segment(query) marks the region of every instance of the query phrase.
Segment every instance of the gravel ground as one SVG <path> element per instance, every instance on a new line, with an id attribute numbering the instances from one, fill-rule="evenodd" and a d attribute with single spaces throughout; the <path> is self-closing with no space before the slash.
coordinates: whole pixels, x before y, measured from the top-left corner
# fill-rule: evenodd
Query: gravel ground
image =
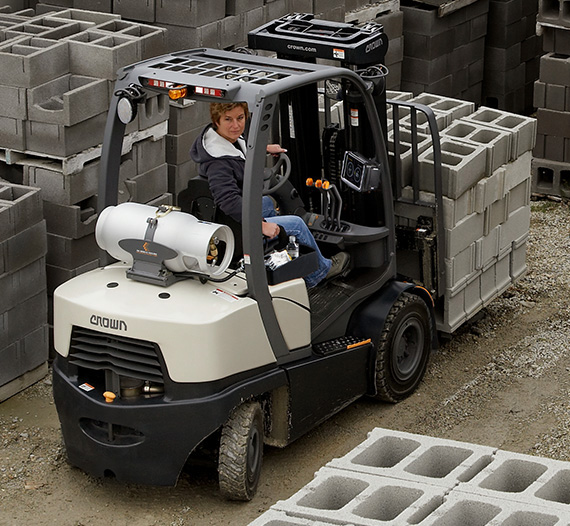
<path id="1" fill-rule="evenodd" d="M 219 497 L 214 469 L 209 463 L 192 465 L 173 489 L 120 484 L 115 481 L 94 479 L 67 463 L 51 393 L 51 380 L 47 378 L 0 405 L 0 526 L 25 524 L 77 526 L 84 525 L 246 525 L 279 499 L 285 499 L 310 481 L 314 472 L 331 459 L 345 454 L 364 440 L 371 429 L 381 427 L 488 445 L 506 450 L 570 461 L 570 408 L 568 401 L 570 386 L 570 341 L 568 256 L 570 249 L 568 204 L 539 199 L 532 203 L 531 234 L 528 242 L 527 275 L 486 308 L 478 321 L 462 328 L 434 355 L 423 383 L 414 395 L 397 405 L 379 404 L 366 399 L 358 401 L 283 451 L 267 447 L 261 485 L 257 495 L 250 504 L 225 502 Z"/>

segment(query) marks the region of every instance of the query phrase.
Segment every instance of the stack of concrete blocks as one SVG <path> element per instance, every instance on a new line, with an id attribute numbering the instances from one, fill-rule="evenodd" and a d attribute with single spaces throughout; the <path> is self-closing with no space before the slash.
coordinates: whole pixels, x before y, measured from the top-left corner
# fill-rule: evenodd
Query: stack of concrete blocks
<path id="1" fill-rule="evenodd" d="M 170 52 L 200 47 L 209 47 L 221 49 L 229 49 L 247 44 L 247 32 L 270 20 L 281 17 L 289 12 L 289 0 L 149 0 L 145 1 L 135 0 L 49 0 L 47 4 L 117 14 L 125 19 L 167 29 L 167 42 L 166 51 Z M 325 2 L 321 0 L 309 0 L 312 6 L 313 1 L 320 5 L 331 4 L 341 6 L 344 14 L 344 1 Z M 333 9 L 327 9 L 327 15 Z"/>
<path id="2" fill-rule="evenodd" d="M 402 67 L 404 56 L 404 48 L 403 25 L 404 16 L 400 9 L 400 4 L 399 0 L 386 0 L 367 7 L 364 7 L 346 14 L 345 20 L 350 23 L 361 24 L 371 21 L 381 24 L 388 39 L 389 43 L 384 62 L 384 64 L 388 69 L 388 74 L 386 80 L 386 89 L 391 90 L 399 90 L 401 86 L 402 71 Z"/>
<path id="3" fill-rule="evenodd" d="M 333 460 L 316 472 L 314 479 L 289 498 L 276 503 L 249 526 L 327 526 L 345 524 L 356 526 L 399 526 L 411 524 L 419 526 L 568 526 L 570 514 L 570 463 L 510 452 L 495 448 L 457 441 L 377 428 L 368 434 L 366 440 L 343 457 Z"/>
<path id="4" fill-rule="evenodd" d="M 47 251 L 46 234 L 46 224 L 42 212 L 42 202 L 39 189 L 0 182 L 0 402 L 8 398 L 42 378 L 47 373 L 48 343 L 46 273 L 45 260 Z"/>
<path id="5" fill-rule="evenodd" d="M 290 12 L 307 13 L 313 13 L 318 18 L 325 20 L 344 22 L 347 8 L 345 0 L 289 0 L 285 2 L 285 10 L 284 15 Z M 271 17 L 266 20 L 270 21 L 275 17 Z M 356 3 L 362 3 L 357 1 Z"/>
<path id="6" fill-rule="evenodd" d="M 126 65 L 164 52 L 164 29 L 121 20 L 120 15 L 80 10 L 48 7 L 38 4 L 35 14 L 0 14 L 0 21 L 10 22 L 1 29 L 0 62 L 0 158 L 0 176 L 12 182 L 40 188 L 47 225 L 47 274 L 49 295 L 61 282 L 98 265 L 98 250 L 94 236 L 102 138 L 117 70 Z M 169 107 L 166 95 L 149 97 L 139 108 L 137 118 L 127 127 L 120 173 L 120 201 L 172 203 L 172 197 L 168 191 L 168 173 L 166 161 L 166 138 Z"/>
<path id="7" fill-rule="evenodd" d="M 526 273 L 526 246 L 530 224 L 531 152 L 535 142 L 537 125 L 535 119 L 486 107 L 474 108 L 463 101 L 427 94 L 423 94 L 414 99 L 432 108 L 440 127 L 445 238 L 446 250 L 445 258 L 447 282 L 445 287 L 443 317 L 437 320 L 438 330 L 451 333 Z M 420 176 L 420 198 L 426 202 L 434 202 L 433 149 L 428 131 L 420 126 L 418 145 Z M 405 185 L 411 181 L 411 164 L 404 139 L 402 158 Z M 415 216 L 402 214 L 396 218 L 398 225 L 414 226 Z M 413 192 L 410 185 L 403 189 L 403 197 L 413 198 Z M 400 116 L 400 127 L 406 128 L 409 116 Z"/>
<path id="8" fill-rule="evenodd" d="M 439 7 L 409 1 L 400 4 L 404 15 L 404 56 L 401 89 L 412 92 L 416 95 L 427 92 L 479 103 L 481 102 L 484 73 L 484 56 L 489 0 L 478 0 L 471 4 L 440 16 L 441 11 Z"/>
<path id="9" fill-rule="evenodd" d="M 540 58 L 540 75 L 534 86 L 534 103 L 537 108 L 538 131 L 537 142 L 534 152 L 532 171 L 533 179 L 533 192 L 570 198 L 570 4 L 567 0 L 555 1 L 540 0 L 539 5 L 538 26 L 543 38 L 544 55 Z"/>
<path id="10" fill-rule="evenodd" d="M 530 114 L 534 111 L 533 104 L 533 86 L 538 77 L 541 48 L 541 39 L 536 33 L 536 21 L 538 6 L 536 0 L 490 0 L 485 51 L 485 70 L 483 92 L 483 105 L 521 114 Z"/>

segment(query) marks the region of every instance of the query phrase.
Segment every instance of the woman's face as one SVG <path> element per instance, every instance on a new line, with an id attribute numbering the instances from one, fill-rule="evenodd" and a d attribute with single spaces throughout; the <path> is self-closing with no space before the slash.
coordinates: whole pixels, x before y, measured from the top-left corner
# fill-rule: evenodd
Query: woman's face
<path id="1" fill-rule="evenodd" d="M 245 110 L 241 106 L 237 106 L 231 110 L 224 113 L 217 124 L 217 133 L 229 141 L 233 143 L 242 135 L 245 128 L 246 120 Z"/>

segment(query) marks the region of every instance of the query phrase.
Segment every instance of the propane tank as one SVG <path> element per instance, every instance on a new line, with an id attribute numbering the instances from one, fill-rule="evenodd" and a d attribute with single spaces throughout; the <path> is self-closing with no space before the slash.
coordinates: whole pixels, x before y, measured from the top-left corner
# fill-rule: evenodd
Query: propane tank
<path id="1" fill-rule="evenodd" d="M 134 256 L 118 244 L 123 240 L 132 239 L 157 243 L 175 251 L 178 255 L 163 262 L 166 268 L 174 272 L 196 271 L 207 274 L 213 277 L 222 274 L 227 268 L 232 260 L 234 249 L 234 234 L 228 226 L 202 221 L 190 214 L 164 207 L 158 207 L 137 203 L 128 202 L 106 208 L 101 212 L 97 221 L 95 234 L 98 245 L 116 259 L 132 265 Z M 221 243 L 225 243 L 225 250 L 220 261 L 219 247 Z"/>

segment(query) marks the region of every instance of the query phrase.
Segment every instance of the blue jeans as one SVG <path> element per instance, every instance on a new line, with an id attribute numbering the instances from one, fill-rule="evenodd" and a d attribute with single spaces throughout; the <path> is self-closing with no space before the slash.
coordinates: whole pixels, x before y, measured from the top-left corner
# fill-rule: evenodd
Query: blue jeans
<path id="1" fill-rule="evenodd" d="M 267 222 L 275 223 L 284 228 L 288 235 L 294 235 L 300 245 L 306 246 L 312 248 L 316 252 L 318 259 L 318 268 L 312 273 L 304 277 L 307 287 L 311 288 L 318 284 L 321 280 L 325 278 L 331 267 L 331 260 L 323 256 L 313 236 L 308 227 L 302 219 L 295 215 L 291 215 L 279 216 L 275 210 L 271 198 L 264 196 L 262 202 L 262 213 Z"/>

